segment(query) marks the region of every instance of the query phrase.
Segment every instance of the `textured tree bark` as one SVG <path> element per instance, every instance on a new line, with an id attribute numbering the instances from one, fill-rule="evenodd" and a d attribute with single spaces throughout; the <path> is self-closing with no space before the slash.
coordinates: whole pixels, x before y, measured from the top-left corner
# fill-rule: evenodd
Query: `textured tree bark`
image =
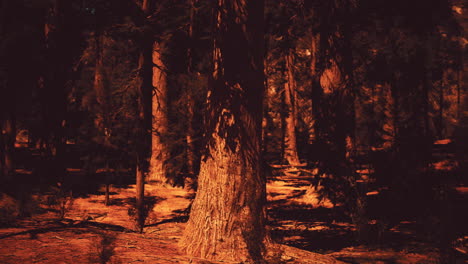
<path id="1" fill-rule="evenodd" d="M 148 180 L 160 183 L 166 183 L 167 179 L 167 172 L 166 163 L 169 155 L 166 143 L 164 141 L 164 136 L 167 132 L 168 121 L 167 118 L 167 87 L 165 67 L 162 58 L 162 46 L 159 42 L 154 42 L 152 52 L 152 84 L 153 88 L 152 103 L 152 152 L 150 162 L 150 168 Z"/>
<path id="2" fill-rule="evenodd" d="M 284 96 L 286 109 L 285 124 L 285 134 L 284 141 L 285 147 L 284 152 L 285 150 L 284 156 L 287 161 L 289 165 L 294 166 L 300 165 L 300 162 L 297 149 L 296 130 L 296 85 L 294 75 L 294 54 L 291 48 L 286 56 L 286 62 L 287 80 L 284 87 Z"/>
<path id="3" fill-rule="evenodd" d="M 268 237 L 264 227 L 265 221 L 265 180 L 261 172 L 260 144 L 261 134 L 263 88 L 263 1 L 252 0 L 232 1 L 219 0 L 217 4 L 214 52 L 214 72 L 207 100 L 208 106 L 206 120 L 208 140 L 206 152 L 202 160 L 199 177 L 197 195 L 193 203 L 189 221 L 180 244 L 183 249 L 190 255 L 207 259 L 241 262 L 246 260 L 262 264 L 265 245 Z"/>

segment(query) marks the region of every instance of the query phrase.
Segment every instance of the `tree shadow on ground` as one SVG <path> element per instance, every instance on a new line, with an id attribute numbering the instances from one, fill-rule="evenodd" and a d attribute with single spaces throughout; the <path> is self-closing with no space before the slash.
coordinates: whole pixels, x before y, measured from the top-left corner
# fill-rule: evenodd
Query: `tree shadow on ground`
<path id="1" fill-rule="evenodd" d="M 91 221 L 76 221 L 69 219 L 65 219 L 60 221 L 52 221 L 45 224 L 41 224 L 43 227 L 34 228 L 18 232 L 7 233 L 0 235 L 0 239 L 3 239 L 16 236 L 21 235 L 29 234 L 31 239 L 37 238 L 37 235 L 46 233 L 67 230 L 88 230 L 89 229 L 105 231 L 123 232 L 130 233 L 134 233 L 135 231 L 124 227 L 119 225 L 109 224 Z"/>
<path id="2" fill-rule="evenodd" d="M 124 206 L 126 205 L 135 206 L 136 201 L 136 197 L 130 197 L 128 198 L 114 198 L 110 201 L 109 205 Z M 166 200 L 166 199 L 161 197 L 155 196 L 145 196 L 144 201 L 144 203 L 152 209 L 156 204 L 162 201 Z"/>
<path id="3" fill-rule="evenodd" d="M 165 219 L 155 223 L 147 225 L 144 226 L 146 227 L 153 227 L 168 223 L 184 223 L 188 221 L 188 215 L 174 215 L 174 216 L 168 219 Z"/>
<path id="4" fill-rule="evenodd" d="M 89 259 L 90 263 L 99 263 L 103 264 L 108 263 L 115 254 L 115 248 L 116 234 L 111 232 L 105 231 L 97 230 L 94 232 L 100 236 L 91 246 L 89 255 Z"/>
<path id="5" fill-rule="evenodd" d="M 272 202 L 268 214 L 270 221 L 269 225 L 272 229 L 271 234 L 274 239 L 286 244 L 310 251 L 316 251 L 321 252 L 334 251 L 354 245 L 354 233 L 350 224 L 345 222 L 345 216 L 331 209 L 322 207 L 314 208 L 313 207 L 290 203 L 286 203 L 287 199 Z"/>
<path id="6" fill-rule="evenodd" d="M 338 252 L 347 248 L 358 248 L 362 247 L 368 250 L 381 250 L 387 254 L 382 263 L 401 263 L 389 255 L 393 253 L 397 256 L 403 252 L 420 254 L 424 255 L 431 251 L 439 252 L 448 251 L 440 257 L 458 254 L 451 248 L 455 240 L 466 236 L 466 223 L 467 217 L 466 212 L 468 197 L 468 187 L 466 193 L 450 191 L 447 192 L 447 198 L 438 204 L 434 201 L 424 201 L 424 203 L 431 203 L 432 210 L 426 210 L 429 214 L 422 215 L 418 214 L 414 217 L 408 213 L 391 216 L 395 219 L 388 219 L 388 213 L 399 209 L 398 204 L 390 204 L 384 207 L 370 207 L 368 212 L 369 222 L 366 227 L 366 240 L 358 240 L 358 235 L 354 224 L 341 207 L 330 208 L 314 207 L 291 200 L 291 197 L 300 198 L 301 192 L 290 192 L 286 198 L 270 201 L 268 205 L 268 214 L 272 237 L 278 242 L 303 249 L 320 253 L 327 253 Z M 351 263 L 376 263 L 374 262 L 362 262 L 356 257 Z M 396 207 L 391 210 L 387 207 L 392 205 Z M 378 261 L 377 256 L 371 261 Z M 341 259 L 347 262 L 351 259 Z M 458 248 L 465 248 L 464 244 Z M 457 257 L 458 260 L 464 257 Z M 383 212 L 387 212 L 380 216 Z"/>

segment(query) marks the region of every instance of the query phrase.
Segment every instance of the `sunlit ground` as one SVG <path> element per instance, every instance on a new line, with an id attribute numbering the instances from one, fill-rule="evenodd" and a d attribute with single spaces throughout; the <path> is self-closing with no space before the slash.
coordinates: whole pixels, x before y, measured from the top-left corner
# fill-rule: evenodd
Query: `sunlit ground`
<path id="1" fill-rule="evenodd" d="M 167 186 L 146 185 L 147 202 L 149 209 L 144 234 L 135 233 L 132 209 L 135 193 L 134 185 L 123 185 L 110 187 L 110 206 L 105 206 L 104 186 L 100 186 L 91 194 L 81 195 L 74 199 L 64 196 L 58 204 L 50 201 L 54 193 L 34 195 L 28 206 L 32 207 L 33 215 L 18 221 L 14 221 L 0 229 L 0 263 L 131 263 L 135 262 L 154 263 L 189 263 L 189 259 L 178 251 L 177 244 L 188 216 L 187 209 L 194 194 L 184 189 Z M 300 171 L 277 174 L 268 181 L 268 205 L 269 229 L 272 236 L 278 242 L 299 248 L 333 256 L 350 263 L 437 263 L 438 249 L 432 244 L 426 242 L 418 237 L 414 222 L 404 221 L 391 228 L 387 235 L 387 240 L 368 246 L 355 241 L 355 228 L 346 217 L 337 210 L 332 210 L 333 205 L 328 200 L 320 200 L 317 194 Z M 288 258 L 283 263 L 308 263 L 305 259 Z M 461 237 L 458 250 L 466 250 L 466 237 Z M 77 169 L 68 171 L 72 177 L 79 177 L 84 173 Z M 11 202 L 11 198 L 5 196 L 1 198 L 3 208 Z M 459 187 L 458 192 L 468 194 L 467 187 Z M 28 171 L 17 171 L 27 178 Z M 59 219 L 60 212 L 64 212 L 64 219 Z"/>

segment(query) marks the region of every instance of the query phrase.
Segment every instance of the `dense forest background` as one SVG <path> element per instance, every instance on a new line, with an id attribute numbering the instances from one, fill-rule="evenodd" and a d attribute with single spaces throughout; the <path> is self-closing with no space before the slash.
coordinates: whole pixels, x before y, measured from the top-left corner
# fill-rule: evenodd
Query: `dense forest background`
<path id="1" fill-rule="evenodd" d="M 422 226 L 422 236 L 437 243 L 447 263 L 455 263 L 452 243 L 467 234 L 466 218 L 457 211 L 467 209 L 459 192 L 468 185 L 468 100 L 466 62 L 468 17 L 466 2 L 453 0 L 410 1 L 360 0 L 264 0 L 264 18 L 254 17 L 245 27 L 261 27 L 262 41 L 253 46 L 245 45 L 236 28 L 227 22 L 224 30 L 221 17 L 235 16 L 239 10 L 218 11 L 229 1 L 172 0 L 118 0 L 1 0 L 0 13 L 0 191 L 4 197 L 12 196 L 17 205 L 15 210 L 0 206 L 0 224 L 7 226 L 19 218 L 30 217 L 32 213 L 27 205 L 33 193 L 59 193 L 64 196 L 75 197 L 93 192 L 101 185 L 107 186 L 105 205 L 110 204 L 109 185 L 136 184 L 135 217 L 140 232 L 145 224 L 145 184 L 170 185 L 195 190 L 200 186 L 197 175 L 205 174 L 211 158 L 216 159 L 218 137 L 225 138 L 225 144 L 232 152 L 255 149 L 248 140 L 253 130 L 243 118 L 243 110 L 254 114 L 245 118 L 261 118 L 260 158 L 252 162 L 267 180 L 290 174 L 299 175 L 310 183 L 309 190 L 333 205 L 337 217 L 345 217 L 356 227 L 355 238 L 358 242 L 374 244 L 383 239 L 386 231 L 401 221 L 411 219 Z M 257 72 L 260 68 L 263 88 L 245 100 L 241 92 L 219 92 L 220 80 L 229 81 L 253 78 L 248 72 Z M 218 118 L 230 119 L 224 108 L 241 117 L 237 126 L 218 124 Z M 250 64 L 244 61 L 244 53 L 253 58 Z"/>

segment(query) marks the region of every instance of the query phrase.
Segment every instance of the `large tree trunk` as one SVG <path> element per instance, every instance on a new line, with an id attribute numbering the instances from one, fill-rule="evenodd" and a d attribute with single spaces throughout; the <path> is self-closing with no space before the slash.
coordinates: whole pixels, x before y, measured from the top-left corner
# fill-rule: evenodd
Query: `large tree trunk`
<path id="1" fill-rule="evenodd" d="M 142 82 L 142 88 L 145 87 L 141 92 L 142 109 L 140 111 L 140 116 L 141 120 L 145 120 L 143 126 L 151 132 L 151 136 L 146 142 L 151 145 L 148 173 L 147 180 L 160 183 L 166 183 L 167 179 L 167 160 L 169 156 L 167 145 L 164 141 L 164 136 L 166 133 L 168 124 L 167 109 L 167 86 L 165 66 L 162 60 L 162 52 L 163 48 L 161 43 L 155 41 L 151 31 L 145 33 L 144 54 L 141 55 L 142 61 L 141 60 L 144 74 Z M 153 9 L 154 1 L 150 0 L 143 0 L 142 11 L 148 15 Z"/>
<path id="2" fill-rule="evenodd" d="M 207 259 L 240 262 L 250 260 L 260 264 L 263 260 L 264 244 L 267 239 L 265 228 L 265 180 L 261 171 L 260 151 L 263 86 L 263 1 L 254 0 L 234 1 L 219 0 L 216 14 L 217 22 L 214 47 L 214 73 L 207 101 L 208 106 L 206 119 L 208 142 L 206 147 L 207 151 L 202 160 L 198 184 L 198 192 L 193 204 L 189 220 L 181 242 L 181 247 L 190 255 Z"/>
<path id="3" fill-rule="evenodd" d="M 284 101 L 286 109 L 285 124 L 285 134 L 284 141 L 285 147 L 284 152 L 285 150 L 284 156 L 287 161 L 289 165 L 294 166 L 300 165 L 300 162 L 297 149 L 296 130 L 296 84 L 294 76 L 294 56 L 293 49 L 290 49 L 286 57 L 286 66 L 287 80 L 284 87 Z"/>
<path id="4" fill-rule="evenodd" d="M 152 149 L 150 163 L 150 168 L 148 180 L 160 183 L 166 183 L 167 179 L 167 160 L 169 155 L 166 143 L 164 141 L 164 137 L 167 132 L 168 121 L 167 118 L 167 87 L 165 67 L 162 58 L 162 45 L 158 42 L 154 42 L 152 52 L 152 61 L 153 65 L 152 70 L 152 84 L 153 88 L 152 103 Z"/>

